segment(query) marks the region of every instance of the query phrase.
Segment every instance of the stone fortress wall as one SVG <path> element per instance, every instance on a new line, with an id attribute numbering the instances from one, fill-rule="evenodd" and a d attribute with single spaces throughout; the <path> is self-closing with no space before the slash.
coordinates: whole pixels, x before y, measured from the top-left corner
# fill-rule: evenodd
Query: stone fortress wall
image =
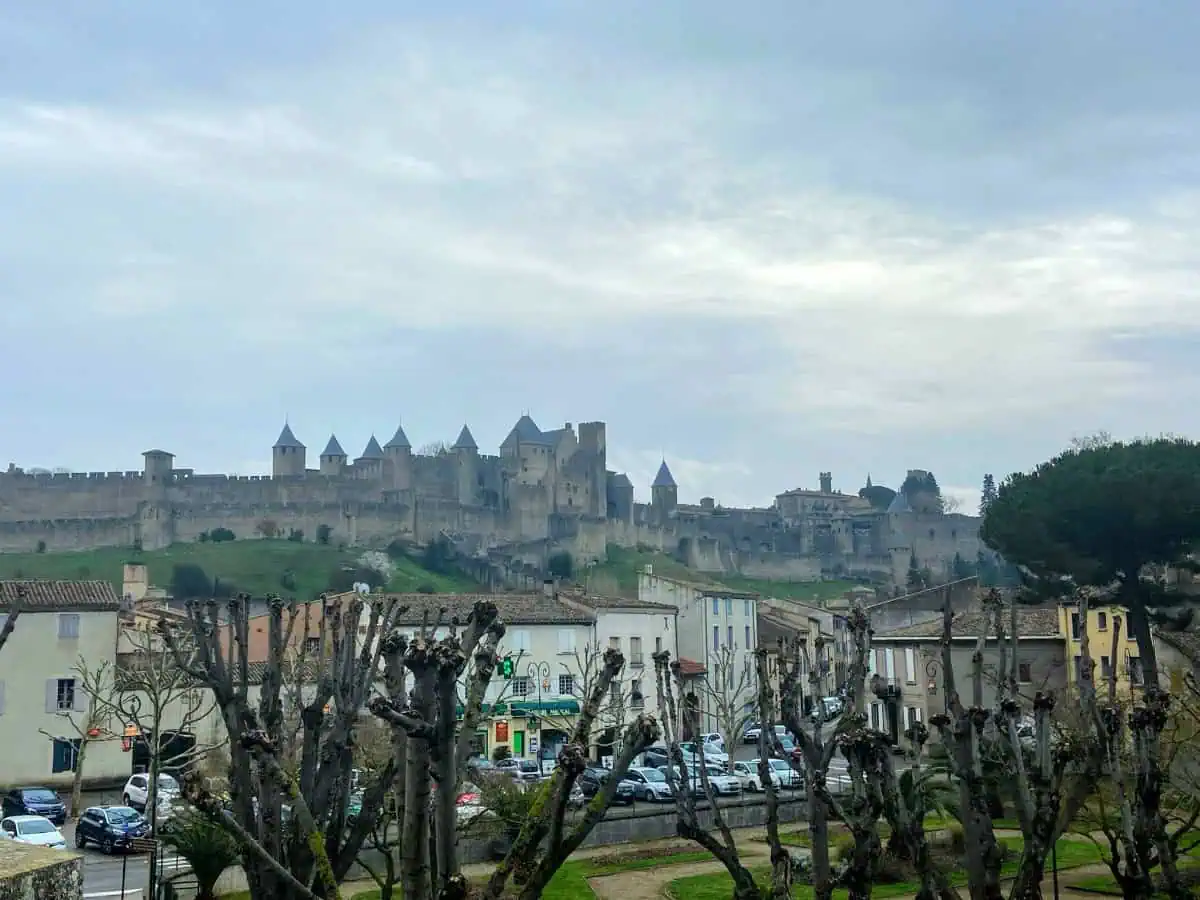
<path id="1" fill-rule="evenodd" d="M 915 510 L 901 495 L 884 511 L 856 495 L 833 491 L 831 473 L 821 473 L 819 489 L 782 492 L 770 508 L 728 509 L 705 497 L 698 505 L 679 504 L 677 486 L 665 461 L 651 487 L 651 503 L 637 503 L 629 477 L 607 470 L 605 423 L 593 422 L 544 431 L 523 415 L 494 455 L 481 454 L 467 426 L 452 446 L 416 454 L 401 427 L 383 447 L 373 436 L 358 458 L 350 459 L 333 436 L 311 466 L 306 448 L 286 425 L 274 447 L 271 476 L 203 474 L 177 467 L 172 453 L 148 450 L 140 471 L 77 473 L 26 471 L 11 465 L 0 476 L 0 552 L 77 550 L 138 544 L 149 550 L 194 540 L 216 528 L 229 528 L 241 539 L 261 536 L 263 523 L 273 523 L 283 535 L 296 528 L 313 541 L 320 526 L 329 526 L 333 543 L 381 546 L 394 539 L 424 542 L 445 533 L 484 568 L 537 570 L 557 549 L 569 550 L 580 564 L 603 558 L 607 545 L 649 548 L 675 555 L 700 571 L 785 580 L 810 580 L 835 572 L 903 583 L 912 554 L 935 573 L 948 573 L 956 554 L 973 563 L 980 549 L 977 518 Z"/>

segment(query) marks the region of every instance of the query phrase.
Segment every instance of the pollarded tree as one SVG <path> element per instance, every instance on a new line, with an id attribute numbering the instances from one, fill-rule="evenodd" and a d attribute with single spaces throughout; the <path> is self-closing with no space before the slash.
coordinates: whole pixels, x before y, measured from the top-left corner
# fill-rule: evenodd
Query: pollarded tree
<path id="1" fill-rule="evenodd" d="M 227 826 L 244 848 L 243 867 L 253 900 L 294 900 L 339 897 L 338 885 L 357 858 L 396 773 L 389 768 L 365 792 L 357 818 L 347 821 L 355 736 L 380 670 L 380 636 L 390 631 L 401 609 L 397 601 L 354 594 L 322 599 L 322 614 L 316 626 L 315 645 L 305 670 L 291 666 L 288 654 L 306 605 L 268 597 L 267 648 L 261 679 L 252 678 L 250 596 L 243 594 L 226 602 L 188 603 L 188 626 L 159 622 L 159 631 L 179 667 L 210 693 L 228 733 L 230 747 L 229 806 L 193 780 L 184 787 L 197 810 Z M 304 681 L 295 694 L 303 698 L 295 768 L 288 754 L 290 736 L 285 679 Z"/>

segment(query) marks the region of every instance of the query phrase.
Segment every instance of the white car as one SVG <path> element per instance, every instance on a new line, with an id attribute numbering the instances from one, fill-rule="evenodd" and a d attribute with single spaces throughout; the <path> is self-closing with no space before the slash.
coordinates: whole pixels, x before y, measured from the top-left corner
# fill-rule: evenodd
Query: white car
<path id="1" fill-rule="evenodd" d="M 804 776 L 785 760 L 773 758 L 767 761 L 774 774 L 778 774 L 781 787 L 798 789 L 804 786 Z M 751 764 L 757 772 L 757 762 L 753 760 Z"/>
<path id="2" fill-rule="evenodd" d="M 710 744 L 702 744 L 700 750 L 706 763 L 710 765 L 717 765 L 728 769 L 729 757 L 727 753 Z M 694 759 L 697 755 L 697 745 L 692 742 L 685 742 L 678 745 L 686 759 Z"/>
<path id="3" fill-rule="evenodd" d="M 0 821 L 0 832 L 6 838 L 21 843 L 58 849 L 64 849 L 66 845 L 65 837 L 51 821 L 43 816 L 24 815 L 8 817 Z"/>
<path id="4" fill-rule="evenodd" d="M 761 778 L 757 761 L 739 761 L 734 763 L 733 776 L 739 779 L 744 790 L 752 792 L 763 792 L 764 784 Z M 771 767 L 769 773 L 770 783 L 777 789 L 782 787 L 782 779 L 780 774 Z"/>
<path id="5" fill-rule="evenodd" d="M 665 775 L 657 769 L 646 767 L 635 767 L 629 769 L 626 775 L 626 779 L 635 785 L 635 799 L 644 800 L 648 802 L 666 802 L 673 799 L 673 793 Z"/>
<path id="6" fill-rule="evenodd" d="M 707 748 L 711 747 L 712 749 L 723 752 L 725 751 L 724 738 L 718 733 L 707 733 L 700 736 L 700 743 Z"/>
<path id="7" fill-rule="evenodd" d="M 715 794 L 720 796 L 729 795 L 736 795 L 742 793 L 742 784 L 739 778 L 730 774 L 722 767 L 709 765 L 705 769 L 708 781 Z"/>
<path id="8" fill-rule="evenodd" d="M 149 777 L 145 772 L 130 776 L 123 789 L 123 804 L 145 813 L 148 799 Z M 164 818 L 170 815 L 176 801 L 181 797 L 181 787 L 175 778 L 167 774 L 160 774 L 158 778 L 157 799 L 157 818 Z"/>

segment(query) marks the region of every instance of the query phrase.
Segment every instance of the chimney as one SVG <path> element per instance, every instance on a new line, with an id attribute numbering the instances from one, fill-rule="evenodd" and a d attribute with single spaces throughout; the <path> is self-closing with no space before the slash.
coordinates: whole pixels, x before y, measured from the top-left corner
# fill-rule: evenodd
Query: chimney
<path id="1" fill-rule="evenodd" d="M 820 484 L 820 492 L 828 494 L 832 493 L 832 472 L 821 472 L 819 476 Z"/>
<path id="2" fill-rule="evenodd" d="M 653 565 L 648 563 L 644 565 L 643 570 L 644 574 L 649 575 L 653 575 Z"/>

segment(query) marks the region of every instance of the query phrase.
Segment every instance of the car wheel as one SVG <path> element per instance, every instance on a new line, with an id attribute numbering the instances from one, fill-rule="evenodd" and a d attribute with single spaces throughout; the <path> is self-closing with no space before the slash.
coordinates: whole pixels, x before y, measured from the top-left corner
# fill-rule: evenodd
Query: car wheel
<path id="1" fill-rule="evenodd" d="M 128 793 L 124 793 L 122 800 L 124 805 L 129 807 L 133 807 L 132 799 Z"/>
<path id="2" fill-rule="evenodd" d="M 115 851 L 115 847 L 111 838 L 106 837 L 101 840 L 101 851 L 108 855 L 112 855 Z"/>
<path id="3" fill-rule="evenodd" d="M 86 839 L 78 825 L 77 824 L 75 835 L 75 845 L 77 849 L 83 849 L 86 844 Z"/>

